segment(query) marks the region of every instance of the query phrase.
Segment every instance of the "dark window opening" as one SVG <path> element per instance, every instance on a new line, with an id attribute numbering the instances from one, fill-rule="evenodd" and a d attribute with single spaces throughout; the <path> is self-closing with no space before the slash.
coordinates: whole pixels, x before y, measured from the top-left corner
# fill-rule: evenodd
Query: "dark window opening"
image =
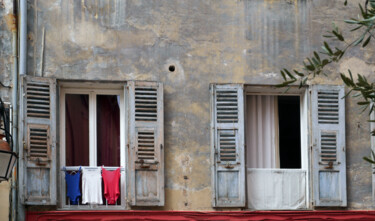
<path id="1" fill-rule="evenodd" d="M 279 142 L 280 164 L 280 168 L 285 169 L 301 169 L 301 147 L 300 112 L 300 96 L 278 96 L 279 134 Z"/>

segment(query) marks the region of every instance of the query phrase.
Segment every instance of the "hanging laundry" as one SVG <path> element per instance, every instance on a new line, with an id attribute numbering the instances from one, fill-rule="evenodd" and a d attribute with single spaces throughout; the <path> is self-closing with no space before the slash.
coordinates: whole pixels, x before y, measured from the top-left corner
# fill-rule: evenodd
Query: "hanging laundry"
<path id="1" fill-rule="evenodd" d="M 81 170 L 81 166 L 76 174 L 71 174 L 67 171 L 65 171 L 65 177 L 67 188 L 67 196 L 70 200 L 70 204 L 75 205 L 77 205 L 79 200 L 79 198 L 81 195 L 81 193 L 79 187 L 80 178 Z"/>
<path id="2" fill-rule="evenodd" d="M 85 204 L 87 203 L 92 204 L 103 204 L 102 195 L 101 177 L 101 173 L 100 168 L 93 168 L 95 169 L 89 168 L 82 168 L 82 203 Z"/>
<path id="3" fill-rule="evenodd" d="M 115 204 L 117 200 L 120 195 L 119 184 L 119 180 L 121 175 L 120 172 L 120 168 L 118 168 L 114 171 L 109 171 L 103 168 L 102 169 L 102 174 L 104 185 L 104 195 L 106 199 L 108 204 L 111 205 Z"/>

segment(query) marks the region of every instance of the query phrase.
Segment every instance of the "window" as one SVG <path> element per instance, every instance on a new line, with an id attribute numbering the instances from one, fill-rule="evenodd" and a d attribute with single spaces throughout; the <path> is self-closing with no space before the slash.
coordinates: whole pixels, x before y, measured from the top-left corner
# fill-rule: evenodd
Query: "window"
<path id="1" fill-rule="evenodd" d="M 308 143 L 302 142 L 301 137 L 308 137 L 303 131 L 307 131 L 306 119 L 301 120 L 301 116 L 306 116 L 305 95 L 305 89 L 296 90 L 286 93 L 281 93 L 276 91 L 265 93 L 268 87 L 258 88 L 254 88 L 248 85 L 245 89 L 245 125 L 246 161 L 247 205 L 249 209 L 263 210 L 278 209 L 306 209 L 308 206 L 308 196 L 307 179 L 308 165 L 304 162 L 307 162 L 307 153 Z M 271 204 L 268 199 L 273 199 Z"/>
<path id="2" fill-rule="evenodd" d="M 120 135 L 125 133 L 125 104 L 123 86 L 122 84 L 105 85 L 97 84 L 85 85 L 69 84 L 63 83 L 60 87 L 60 130 L 61 152 L 60 158 L 61 166 L 70 171 L 77 171 L 81 165 L 93 170 L 98 169 L 102 166 L 108 170 L 113 170 L 118 167 L 122 167 L 121 175 L 120 190 L 121 194 L 114 206 L 110 204 L 110 207 L 119 206 L 125 207 L 125 201 L 120 199 L 125 199 L 125 149 L 126 137 Z M 61 172 L 61 191 L 62 207 L 71 207 L 65 191 L 65 177 L 64 172 Z M 78 207 L 85 207 L 82 203 L 81 199 Z M 104 196 L 103 192 L 103 202 L 106 202 Z M 86 207 L 92 207 L 87 204 Z"/>
<path id="3" fill-rule="evenodd" d="M 59 208 L 72 210 L 77 209 L 128 209 L 132 206 L 164 206 L 164 143 L 163 84 L 154 82 L 132 81 L 115 83 L 75 82 L 59 82 L 58 87 L 56 79 L 26 76 L 22 78 L 20 112 L 20 143 L 25 148 L 19 153 L 20 161 L 19 174 L 21 201 L 26 205 L 55 205 L 59 200 Z M 79 166 L 95 170 L 103 166 L 108 170 L 121 167 L 120 190 L 121 195 L 115 205 L 69 205 L 66 195 L 66 185 L 63 168 L 69 171 L 77 171 Z"/>
<path id="4" fill-rule="evenodd" d="M 339 148 L 345 146 L 344 109 L 344 91 L 342 86 L 313 86 L 309 89 L 291 88 L 287 93 L 268 86 L 246 86 L 235 84 L 211 85 L 212 95 L 212 141 L 214 166 L 212 182 L 214 192 L 213 207 L 245 207 L 256 210 L 291 209 L 305 209 L 313 206 L 346 206 L 345 157 L 345 148 Z"/>

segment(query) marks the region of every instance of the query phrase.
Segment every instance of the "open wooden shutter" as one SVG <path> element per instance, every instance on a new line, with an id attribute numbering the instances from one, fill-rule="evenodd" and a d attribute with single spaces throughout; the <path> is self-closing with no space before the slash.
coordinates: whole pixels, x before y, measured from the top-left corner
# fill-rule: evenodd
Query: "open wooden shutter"
<path id="1" fill-rule="evenodd" d="M 20 91 L 20 119 L 19 123 L 20 141 L 19 145 L 20 147 L 19 153 L 20 157 L 20 172 L 19 176 L 20 192 L 22 203 L 29 205 L 56 205 L 56 83 L 55 79 L 48 78 L 34 77 L 27 76 L 22 79 Z"/>
<path id="2" fill-rule="evenodd" d="M 313 194 L 315 202 L 315 206 L 331 206 L 344 207 L 347 205 L 346 194 L 346 177 L 345 136 L 345 101 L 343 98 L 345 94 L 344 86 L 313 85 L 311 99 L 312 103 L 312 144 L 313 188 Z"/>
<path id="3" fill-rule="evenodd" d="M 245 207 L 245 183 L 244 142 L 244 106 L 243 89 L 242 85 L 234 84 L 229 85 L 211 85 L 212 99 L 212 116 L 211 120 L 212 128 L 212 142 L 213 164 L 212 174 L 213 196 L 213 207 Z"/>
<path id="4" fill-rule="evenodd" d="M 129 121 L 129 162 L 130 184 L 129 188 L 130 195 L 129 199 L 132 206 L 164 206 L 164 152 L 163 147 L 164 143 L 163 120 L 163 86 L 161 83 L 149 82 L 138 82 L 128 81 Z"/>

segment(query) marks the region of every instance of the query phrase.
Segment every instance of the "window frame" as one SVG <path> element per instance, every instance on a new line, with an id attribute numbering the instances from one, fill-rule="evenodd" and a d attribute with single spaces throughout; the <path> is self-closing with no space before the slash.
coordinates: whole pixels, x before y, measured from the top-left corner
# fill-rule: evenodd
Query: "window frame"
<path id="1" fill-rule="evenodd" d="M 73 82 L 61 82 L 58 86 L 59 90 L 59 99 L 58 103 L 59 115 L 59 130 L 58 135 L 60 143 L 60 147 L 59 151 L 60 155 L 59 162 L 60 160 L 59 172 L 60 184 L 57 188 L 57 193 L 60 199 L 58 209 L 63 210 L 90 210 L 94 209 L 107 210 L 120 210 L 127 209 L 126 194 L 127 193 L 125 172 L 127 167 L 127 154 L 126 146 L 128 137 L 127 136 L 127 116 L 126 111 L 127 109 L 126 82 L 116 83 L 111 83 Z M 104 200 L 103 205 L 80 204 L 82 205 L 69 205 L 66 200 L 66 191 L 65 172 L 60 169 L 66 166 L 65 131 L 65 94 L 87 94 L 89 97 L 89 167 L 101 168 L 101 165 L 97 165 L 97 136 L 96 95 L 120 95 L 120 168 L 121 166 L 120 189 L 121 193 L 119 197 L 121 198 L 121 205 L 106 205 Z M 103 167 L 106 169 L 112 170 L 119 167 L 113 167 Z M 79 166 L 73 166 L 69 169 L 78 170 Z"/>
<path id="2" fill-rule="evenodd" d="M 244 123 L 246 129 L 247 116 L 246 105 L 246 97 L 249 95 L 262 95 L 285 96 L 300 96 L 300 120 L 301 152 L 301 168 L 296 170 L 306 171 L 306 185 L 305 189 L 306 195 L 306 200 L 305 209 L 311 209 L 312 207 L 311 199 L 312 191 L 311 165 L 310 146 L 311 135 L 310 128 L 311 130 L 310 107 L 310 88 L 306 86 L 299 88 L 296 86 L 291 86 L 287 92 L 285 88 L 276 88 L 272 85 L 258 85 L 244 84 Z M 248 168 L 246 167 L 245 179 L 247 183 L 247 172 Z M 246 208 L 249 209 L 249 202 L 246 202 Z M 245 145 L 247 140 L 246 133 L 245 134 Z M 271 210 L 279 210 L 277 207 Z M 246 195 L 248 194 L 248 190 L 246 188 Z M 247 160 L 245 156 L 245 165 Z M 245 146 L 245 153 L 247 147 Z"/>

